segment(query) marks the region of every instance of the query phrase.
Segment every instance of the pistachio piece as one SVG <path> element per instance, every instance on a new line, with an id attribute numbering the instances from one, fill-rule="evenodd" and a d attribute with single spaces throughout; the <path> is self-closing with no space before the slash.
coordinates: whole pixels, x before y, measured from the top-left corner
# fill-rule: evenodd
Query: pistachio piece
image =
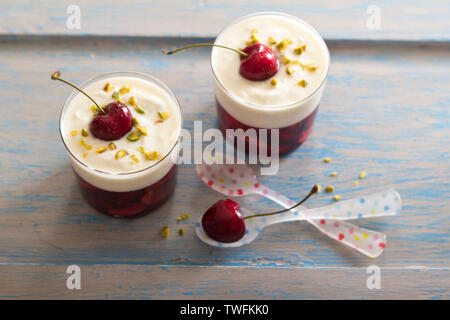
<path id="1" fill-rule="evenodd" d="M 138 163 L 139 161 L 139 160 L 136 155 L 133 154 L 130 156 L 134 162 Z"/>
<path id="2" fill-rule="evenodd" d="M 185 235 L 184 234 L 184 230 L 185 229 L 181 228 L 178 230 L 178 234 L 181 236 Z"/>
<path id="3" fill-rule="evenodd" d="M 133 142 L 137 141 L 140 137 L 140 133 L 138 131 L 134 131 L 127 136 L 127 140 Z"/>
<path id="4" fill-rule="evenodd" d="M 301 46 L 294 48 L 294 53 L 298 55 L 301 55 L 304 51 L 305 53 L 306 47 L 306 45 L 301 45 Z"/>
<path id="5" fill-rule="evenodd" d="M 326 192 L 330 193 L 334 191 L 334 187 L 332 186 L 327 186 L 325 189 Z"/>
<path id="6" fill-rule="evenodd" d="M 92 145 L 86 145 L 86 149 L 89 150 L 91 150 L 93 148 Z"/>
<path id="7" fill-rule="evenodd" d="M 140 146 L 137 148 L 137 152 L 138 151 L 142 153 L 145 154 L 146 151 L 145 150 L 142 146 Z"/>
<path id="8" fill-rule="evenodd" d="M 79 133 L 78 132 L 77 130 L 73 130 L 69 133 L 73 136 L 75 136 Z"/>
<path id="9" fill-rule="evenodd" d="M 91 106 L 91 111 L 92 111 L 94 116 L 97 114 L 98 108 L 94 105 Z"/>
<path id="10" fill-rule="evenodd" d="M 135 106 L 136 105 L 136 101 L 134 96 L 130 97 L 130 98 L 128 102 L 130 105 Z"/>
<path id="11" fill-rule="evenodd" d="M 81 146 L 85 147 L 86 145 L 86 143 L 84 139 L 82 138 L 80 138 L 79 143 Z"/>
<path id="12" fill-rule="evenodd" d="M 96 149 L 95 148 L 95 152 L 100 154 L 101 153 L 105 152 L 107 149 L 107 147 L 102 146 L 104 147 L 100 147 Z"/>
<path id="13" fill-rule="evenodd" d="M 140 123 L 139 122 L 136 117 L 133 117 L 133 125 L 136 126 Z"/>
<path id="14" fill-rule="evenodd" d="M 184 213 L 184 214 L 181 215 L 181 218 L 184 219 L 189 219 L 190 216 L 189 215 Z"/>
<path id="15" fill-rule="evenodd" d="M 163 228 L 161 232 L 161 236 L 164 238 L 167 238 L 169 234 L 170 229 L 168 228 L 170 227 L 167 226 L 163 227 Z"/>
<path id="16" fill-rule="evenodd" d="M 290 63 L 291 61 L 287 56 L 283 55 L 281 57 L 281 63 L 284 65 L 286 65 Z"/>
<path id="17" fill-rule="evenodd" d="M 117 100 L 120 99 L 120 95 L 119 92 L 115 92 L 112 94 L 112 98 Z"/>
<path id="18" fill-rule="evenodd" d="M 363 179 L 367 174 L 365 171 L 361 171 L 359 175 L 359 179 Z"/>
<path id="19" fill-rule="evenodd" d="M 306 70 L 310 72 L 316 71 L 316 70 L 318 67 L 316 63 L 314 62 L 304 63 L 300 62 L 300 64 L 304 71 L 305 70 Z"/>
<path id="20" fill-rule="evenodd" d="M 289 66 L 289 67 L 286 68 L 286 72 L 288 75 L 292 75 L 295 71 L 295 69 Z"/>
<path id="21" fill-rule="evenodd" d="M 337 175 L 337 172 L 331 172 L 330 175 L 331 176 L 333 177 Z"/>
<path id="22" fill-rule="evenodd" d="M 297 85 L 302 87 L 305 88 L 307 84 L 307 82 L 303 79 L 301 80 L 297 83 Z"/>
<path id="23" fill-rule="evenodd" d="M 276 46 L 276 49 L 281 52 L 283 51 L 287 48 L 288 44 L 285 40 L 280 41 Z"/>
<path id="24" fill-rule="evenodd" d="M 153 161 L 151 160 L 156 160 L 160 158 L 161 158 L 161 156 L 159 152 L 158 151 L 155 151 L 151 152 L 146 152 L 145 155 L 148 160 Z"/>
<path id="25" fill-rule="evenodd" d="M 276 86 L 277 84 L 277 80 L 273 78 L 271 80 L 271 84 L 272 86 Z"/>
<path id="26" fill-rule="evenodd" d="M 135 111 L 141 114 L 145 114 L 146 113 L 144 109 L 140 106 L 138 105 L 136 105 L 134 109 L 135 109 Z"/>
<path id="27" fill-rule="evenodd" d="M 336 195 L 332 198 L 336 201 L 337 201 L 341 199 L 342 198 L 338 195 Z"/>
<path id="28" fill-rule="evenodd" d="M 117 147 L 114 142 L 110 142 L 108 145 L 108 148 L 111 150 L 116 150 L 117 148 Z"/>
<path id="29" fill-rule="evenodd" d="M 287 38 L 285 38 L 284 41 L 288 44 L 292 44 L 293 42 L 291 39 Z"/>
<path id="30" fill-rule="evenodd" d="M 87 153 L 83 153 L 83 158 L 87 158 Z"/>
<path id="31" fill-rule="evenodd" d="M 246 44 L 247 45 L 249 45 L 260 42 L 260 41 L 256 35 L 258 31 L 255 29 L 253 29 L 251 33 L 251 40 L 247 41 Z"/>
<path id="32" fill-rule="evenodd" d="M 121 95 L 125 94 L 130 92 L 130 86 L 128 85 L 124 85 L 119 91 Z"/>
<path id="33" fill-rule="evenodd" d="M 125 157 L 128 154 L 126 150 L 119 150 L 115 155 L 115 157 L 118 161 L 121 158 Z"/>
<path id="34" fill-rule="evenodd" d="M 170 113 L 168 112 L 158 112 L 159 117 L 164 120 L 168 119 L 169 117 L 170 119 Z"/>
<path id="35" fill-rule="evenodd" d="M 271 45 L 275 45 L 277 42 L 273 37 L 269 37 L 268 40 L 268 44 Z"/>
<path id="36" fill-rule="evenodd" d="M 83 128 L 81 131 L 81 135 L 85 137 L 89 136 L 89 134 L 87 130 Z"/>
<path id="37" fill-rule="evenodd" d="M 141 134 L 147 136 L 148 132 L 147 128 L 143 127 L 136 127 L 136 128 L 139 132 Z"/>
<path id="38" fill-rule="evenodd" d="M 323 162 L 327 163 L 331 162 L 331 158 L 329 157 L 325 157 L 323 160 Z"/>
<path id="39" fill-rule="evenodd" d="M 107 84 L 105 85 L 103 90 L 106 92 L 108 92 L 112 89 L 112 85 L 108 82 L 109 83 L 105 83 Z"/>
<path id="40" fill-rule="evenodd" d="M 177 217 L 176 221 L 178 222 L 182 220 L 182 217 Z"/>

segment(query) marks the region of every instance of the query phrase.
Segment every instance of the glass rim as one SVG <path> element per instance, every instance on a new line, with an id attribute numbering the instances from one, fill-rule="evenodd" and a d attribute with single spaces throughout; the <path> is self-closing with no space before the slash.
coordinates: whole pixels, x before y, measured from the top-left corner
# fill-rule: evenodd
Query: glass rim
<path id="1" fill-rule="evenodd" d="M 84 163 L 73 154 L 69 149 L 64 139 L 62 131 L 62 125 L 64 112 L 69 104 L 76 95 L 81 93 L 77 90 L 74 89 L 65 101 L 61 110 L 59 120 L 59 130 L 60 136 L 66 150 L 72 158 L 76 160 L 81 166 L 98 173 L 111 176 L 125 176 L 140 173 L 156 166 L 168 157 L 169 157 L 177 145 L 179 145 L 182 132 L 183 117 L 180 104 L 177 98 L 167 85 L 155 77 L 141 72 L 129 71 L 114 71 L 108 72 L 90 78 L 77 87 L 84 89 L 86 86 L 96 82 L 102 78 L 106 77 L 123 76 L 136 76 L 142 79 L 151 80 L 155 84 L 167 92 L 173 100 L 180 111 L 180 122 L 181 120 L 180 131 L 177 140 L 166 155 L 157 162 L 149 166 L 142 169 L 130 172 L 114 173 L 107 172 L 94 168 Z"/>
<path id="2" fill-rule="evenodd" d="M 318 38 L 323 45 L 326 50 L 327 65 L 327 69 L 322 81 L 318 87 L 311 93 L 307 96 L 295 102 L 283 105 L 274 105 L 269 107 L 279 110 L 294 108 L 300 104 L 306 101 L 312 97 L 323 87 L 326 82 L 329 73 L 330 59 L 330 55 L 328 47 L 325 41 L 318 31 L 313 27 L 309 24 L 303 20 L 295 16 L 288 14 L 280 12 L 268 11 L 263 11 L 245 15 L 234 20 L 220 31 L 215 40 L 213 44 L 216 44 L 218 38 L 229 28 L 241 21 L 255 16 L 268 15 L 279 16 L 283 16 L 297 21 L 304 25 L 314 33 Z M 224 92 L 232 98 L 242 104 L 255 109 L 260 110 L 263 105 L 259 105 L 248 102 L 245 99 L 238 97 L 232 93 L 222 84 L 218 78 L 214 69 L 213 62 L 213 53 L 216 48 L 213 47 L 211 51 L 210 65 L 215 79 Z"/>

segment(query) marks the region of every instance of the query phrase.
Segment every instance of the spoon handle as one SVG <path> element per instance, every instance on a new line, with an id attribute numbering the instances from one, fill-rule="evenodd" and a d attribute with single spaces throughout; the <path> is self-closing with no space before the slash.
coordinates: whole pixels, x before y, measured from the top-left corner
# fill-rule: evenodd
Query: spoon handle
<path id="1" fill-rule="evenodd" d="M 369 257 L 374 258 L 380 255 L 384 250 L 386 246 L 386 236 L 385 234 L 356 226 L 344 221 L 320 220 L 315 220 L 307 219 L 307 221 L 323 233 L 333 239 L 344 244 Z M 259 186 L 259 188 L 255 189 L 255 192 L 277 203 L 286 208 L 290 208 L 295 202 L 265 186 Z M 307 208 L 299 205 L 298 210 L 307 210 Z M 281 223 L 283 218 L 280 213 L 279 217 Z"/>

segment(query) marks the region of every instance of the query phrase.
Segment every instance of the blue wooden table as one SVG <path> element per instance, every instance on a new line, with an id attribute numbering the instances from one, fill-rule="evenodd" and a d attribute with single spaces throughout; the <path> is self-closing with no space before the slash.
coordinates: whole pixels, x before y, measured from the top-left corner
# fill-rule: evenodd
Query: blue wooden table
<path id="1" fill-rule="evenodd" d="M 448 299 L 450 295 L 450 104 L 449 85 L 450 75 L 448 1 L 421 2 L 355 1 L 326 2 L 260 1 L 130 1 L 118 4 L 107 1 L 77 1 L 81 14 L 81 29 L 67 29 L 68 2 L 52 0 L 43 2 L 23 1 L 3 1 L 0 5 L 0 215 L 0 298 L 57 298 L 198 299 L 409 298 Z M 213 40 L 222 27 L 243 14 L 266 10 L 287 12 L 305 19 L 321 32 L 330 48 L 331 60 L 329 79 L 312 134 L 302 148 L 282 159 L 279 174 L 260 178 L 263 183 L 293 199 L 300 199 L 313 184 L 332 185 L 343 199 L 392 187 L 399 191 L 403 200 L 403 210 L 400 216 L 357 221 L 357 225 L 386 233 L 389 239 L 386 251 L 377 259 L 367 258 L 327 238 L 305 223 L 281 224 L 268 228 L 250 245 L 235 249 L 214 249 L 200 242 L 194 234 L 194 225 L 206 208 L 221 197 L 198 180 L 193 165 L 181 165 L 176 193 L 163 207 L 153 214 L 135 220 L 119 220 L 106 217 L 91 209 L 81 197 L 58 131 L 58 118 L 61 107 L 71 90 L 50 80 L 49 74 L 57 69 L 77 84 L 106 71 L 131 70 L 154 75 L 171 87 L 183 106 L 184 128 L 193 129 L 193 120 L 203 120 L 203 128 L 216 127 L 216 118 L 208 49 L 197 49 L 169 57 L 162 55 L 160 49 Z M 276 205 L 255 195 L 241 200 L 242 204 L 255 210 L 279 209 Z M 81 269 L 81 290 L 67 290 L 68 265 L 78 265 Z M 367 266 L 380 266 L 382 288 L 370 290 L 367 286 Z M 373 12 L 373 4 L 380 10 L 381 29 L 368 28 L 367 20 Z M 309 207 L 330 203 L 332 195 L 321 193 L 309 202 Z M 173 231 L 167 239 L 161 238 L 161 228 L 167 224 Z M 362 169 L 369 173 L 356 187 L 353 183 Z M 191 218 L 181 223 L 175 219 L 184 212 Z M 175 232 L 180 225 L 186 230 L 182 238 Z M 323 163 L 323 157 L 332 157 L 330 164 Z M 336 177 L 329 177 L 331 171 L 339 172 Z"/>

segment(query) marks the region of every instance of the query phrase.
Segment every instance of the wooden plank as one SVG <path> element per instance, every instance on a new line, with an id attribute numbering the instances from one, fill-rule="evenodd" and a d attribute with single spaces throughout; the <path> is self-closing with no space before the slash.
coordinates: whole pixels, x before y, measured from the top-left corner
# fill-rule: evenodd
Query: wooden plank
<path id="1" fill-rule="evenodd" d="M 304 1 L 296 3 L 288 0 L 241 1 L 237 0 L 155 1 L 134 0 L 123 2 L 77 0 L 75 4 L 80 7 L 81 17 L 80 29 L 68 29 L 66 23 L 68 17 L 67 8 L 71 3 L 54 0 L 44 2 L 10 0 L 0 2 L 0 34 L 18 35 L 22 34 L 45 35 L 95 35 L 118 36 L 173 37 L 203 37 L 214 38 L 218 32 L 233 20 L 243 15 L 255 12 L 266 11 L 286 12 L 297 16 L 312 24 L 328 39 L 419 40 L 448 41 L 450 37 L 450 23 L 448 17 L 450 10 L 450 3 L 445 0 L 426 2 L 418 0 L 393 2 L 388 0 L 370 1 L 347 0 L 336 2 L 324 1 Z M 380 29 L 371 30 L 367 26 L 367 22 L 373 11 L 367 9 L 375 4 L 379 9 L 381 21 Z"/>
<path id="2" fill-rule="evenodd" d="M 161 55 L 160 48 L 184 45 L 188 40 L 164 39 L 156 40 L 121 38 L 30 38 L 2 39 L 0 55 L 0 102 L 3 114 L 0 120 L 0 160 L 2 172 L 0 178 L 0 263 L 51 263 L 176 265 L 197 266 L 268 267 L 364 267 L 373 263 L 386 267 L 422 266 L 441 268 L 450 266 L 449 234 L 450 220 L 447 211 L 450 201 L 450 167 L 448 148 L 450 138 L 448 81 L 448 44 L 423 45 L 347 43 L 331 42 L 332 63 L 328 84 L 312 135 L 303 147 L 282 160 L 279 175 L 261 178 L 261 181 L 297 200 L 315 183 L 332 184 L 343 199 L 392 187 L 397 189 L 403 197 L 404 209 L 401 216 L 361 221 L 355 223 L 388 234 L 388 248 L 382 256 L 374 260 L 363 257 L 324 237 L 304 223 L 283 224 L 269 228 L 251 245 L 237 249 L 212 249 L 197 240 L 194 234 L 194 225 L 206 208 L 222 196 L 211 191 L 196 177 L 193 166 L 185 165 L 181 168 L 176 192 L 170 201 L 154 214 L 135 220 L 116 220 L 100 215 L 86 205 L 78 192 L 68 159 L 58 134 L 58 118 L 60 107 L 71 90 L 50 80 L 49 74 L 58 68 L 69 79 L 79 83 L 99 73 L 121 69 L 135 70 L 155 75 L 171 87 L 182 103 L 186 128 L 192 129 L 194 120 L 202 119 L 204 128 L 216 126 L 208 50 L 195 50 L 168 57 Z M 277 206 L 256 196 L 240 200 L 245 207 L 266 211 Z M 191 220 L 183 224 L 187 234 L 181 239 L 176 233 L 178 226 L 174 219 L 184 212 L 191 214 Z M 310 207 L 331 202 L 330 196 L 323 194 L 310 201 Z M 366 170 L 369 176 L 356 187 L 352 186 L 360 170 Z M 169 224 L 174 232 L 165 240 L 160 238 L 160 229 Z M 327 155 L 333 158 L 329 165 L 320 160 Z M 329 171 L 338 171 L 338 177 L 329 177 Z"/>
<path id="3" fill-rule="evenodd" d="M 50 265 L 28 266 L 20 265 L 10 266 L 0 265 L 0 299 L 184 299 L 188 300 L 205 299 L 327 299 L 414 299 L 450 299 L 449 287 L 450 269 L 441 270 L 431 269 L 380 269 L 380 289 L 367 289 L 367 279 L 372 273 L 368 274 L 366 268 L 348 268 L 340 269 L 318 268 L 287 268 L 204 267 L 182 267 L 123 265 L 97 265 L 81 266 L 80 290 L 68 290 L 66 286 L 67 266 L 59 265 Z"/>

